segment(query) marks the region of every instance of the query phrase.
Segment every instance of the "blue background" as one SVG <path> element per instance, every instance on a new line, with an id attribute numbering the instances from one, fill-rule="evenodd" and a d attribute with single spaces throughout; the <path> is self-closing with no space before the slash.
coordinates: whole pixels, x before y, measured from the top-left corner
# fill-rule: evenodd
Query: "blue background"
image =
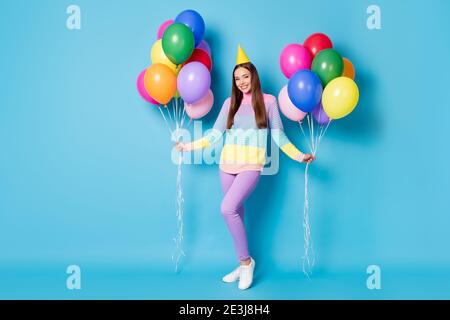
<path id="1" fill-rule="evenodd" d="M 449 1 L 280 1 L 264 3 L 260 1 L 174 1 L 164 4 L 159 1 L 4 1 L 0 2 L 1 77 L 0 116 L 0 298 L 76 298 L 202 299 L 419 298 L 450 298 L 449 209 L 450 172 L 448 143 L 450 48 Z M 276 95 L 286 81 L 277 64 L 282 48 L 289 43 L 302 43 L 307 36 L 318 31 L 329 34 L 337 50 L 354 62 L 361 96 L 357 109 L 348 117 L 331 124 L 310 174 L 312 229 L 317 262 L 311 281 L 304 276 L 300 267 L 303 245 L 301 218 L 303 207 L 304 167 L 281 154 L 280 172 L 274 176 L 264 176 L 247 204 L 247 226 L 251 251 L 257 262 L 254 288 L 243 292 L 219 279 L 236 265 L 232 242 L 219 211 L 222 194 L 216 165 L 184 165 L 185 219 L 185 258 L 180 274 L 175 274 L 171 255 L 174 248 L 172 237 L 176 234 L 175 201 L 176 166 L 170 160 L 172 144 L 158 111 L 141 100 L 134 85 L 138 73 L 150 64 L 150 50 L 160 24 L 188 7 L 200 11 L 206 22 L 206 38 L 213 51 L 212 87 L 217 103 L 202 125 L 210 129 L 224 99 L 229 95 L 237 44 L 241 44 L 259 71 L 264 91 Z M 82 271 L 82 289 L 73 291 L 66 289 L 66 266 L 79 265 Z M 66 8 L 72 3 L 81 7 L 81 30 L 66 29 Z M 381 267 L 381 290 L 366 289 L 366 268 L 373 263 Z M 366 27 L 368 5 L 381 6 L 382 30 L 370 30 Z M 287 134 L 301 150 L 307 147 L 297 125 L 283 118 Z"/>

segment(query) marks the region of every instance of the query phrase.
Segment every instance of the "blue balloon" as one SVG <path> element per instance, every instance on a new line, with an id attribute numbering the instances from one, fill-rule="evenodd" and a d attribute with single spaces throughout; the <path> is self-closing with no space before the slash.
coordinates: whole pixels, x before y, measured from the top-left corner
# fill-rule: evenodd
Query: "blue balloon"
<path id="1" fill-rule="evenodd" d="M 290 77 L 288 84 L 288 95 L 290 99 L 295 106 L 302 111 L 306 113 L 311 112 L 318 105 L 321 100 L 322 96 L 323 88 L 320 78 L 313 72 L 309 70 L 299 70 Z"/>
<path id="2" fill-rule="evenodd" d="M 205 31 L 205 23 L 201 15 L 197 12 L 193 10 L 185 10 L 178 15 L 175 19 L 175 23 L 181 23 L 189 27 L 192 31 L 194 35 L 195 43 L 195 48 L 199 45 L 203 39 Z"/>

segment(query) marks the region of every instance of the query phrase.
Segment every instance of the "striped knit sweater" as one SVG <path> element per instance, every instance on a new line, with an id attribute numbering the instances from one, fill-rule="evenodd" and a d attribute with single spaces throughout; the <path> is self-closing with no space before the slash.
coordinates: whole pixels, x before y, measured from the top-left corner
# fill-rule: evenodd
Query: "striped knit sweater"
<path id="1" fill-rule="evenodd" d="M 234 117 L 234 123 L 231 129 L 226 129 L 228 115 L 230 108 L 230 97 L 225 101 L 211 132 L 200 139 L 192 142 L 186 146 L 188 150 L 194 150 L 211 146 L 220 140 L 225 131 L 225 143 L 221 153 L 220 164 L 220 169 L 225 172 L 235 174 L 243 171 L 252 170 L 262 171 L 266 161 L 266 153 L 268 128 L 259 129 L 256 123 L 255 114 L 252 104 L 251 94 L 246 94 L 243 99 L 239 108 Z M 284 132 L 282 123 L 279 112 L 276 98 L 272 95 L 264 94 L 264 102 L 272 138 L 281 150 L 291 158 L 297 161 L 302 161 L 304 156 L 289 140 Z"/>

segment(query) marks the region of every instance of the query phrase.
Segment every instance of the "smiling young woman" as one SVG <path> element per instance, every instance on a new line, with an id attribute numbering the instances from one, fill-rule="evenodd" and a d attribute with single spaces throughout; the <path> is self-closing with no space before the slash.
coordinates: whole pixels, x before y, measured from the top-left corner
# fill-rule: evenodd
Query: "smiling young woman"
<path id="1" fill-rule="evenodd" d="M 189 151 L 211 146 L 220 140 L 224 132 L 226 132 L 225 141 L 220 160 L 220 177 L 224 195 L 221 207 L 221 212 L 233 239 L 236 251 L 240 264 L 236 269 L 222 278 L 223 282 L 234 282 L 239 280 L 239 288 L 243 290 L 248 288 L 252 285 L 255 260 L 250 256 L 244 222 L 244 203 L 255 188 L 258 182 L 266 160 L 266 152 L 268 128 L 270 128 L 273 139 L 282 151 L 295 161 L 307 163 L 311 163 L 314 159 L 313 155 L 301 153 L 289 140 L 284 132 L 275 96 L 262 93 L 259 76 L 255 67 L 250 61 L 239 45 L 236 63 L 232 77 L 232 89 L 231 96 L 224 103 L 212 131 L 201 139 L 186 144 L 182 143 L 175 144 L 179 151 Z"/>

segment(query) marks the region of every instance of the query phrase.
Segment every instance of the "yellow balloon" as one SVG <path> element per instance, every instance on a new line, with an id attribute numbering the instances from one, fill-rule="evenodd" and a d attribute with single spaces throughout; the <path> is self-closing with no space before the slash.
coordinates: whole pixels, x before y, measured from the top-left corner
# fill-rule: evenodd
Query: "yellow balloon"
<path id="1" fill-rule="evenodd" d="M 355 82 L 351 79 L 347 77 L 340 77 L 331 81 L 325 88 L 322 98 L 322 102 L 325 113 L 329 116 L 329 118 L 334 120 L 342 118 L 346 116 L 352 112 L 356 106 L 358 102 L 359 98 L 359 90 Z"/>
<path id="2" fill-rule="evenodd" d="M 160 39 L 153 44 L 151 51 L 151 58 L 152 64 L 163 64 L 167 66 L 173 71 L 174 71 L 177 76 L 178 73 L 180 68 L 177 68 L 177 66 L 171 62 L 167 56 L 165 54 L 162 47 L 162 40 Z"/>

